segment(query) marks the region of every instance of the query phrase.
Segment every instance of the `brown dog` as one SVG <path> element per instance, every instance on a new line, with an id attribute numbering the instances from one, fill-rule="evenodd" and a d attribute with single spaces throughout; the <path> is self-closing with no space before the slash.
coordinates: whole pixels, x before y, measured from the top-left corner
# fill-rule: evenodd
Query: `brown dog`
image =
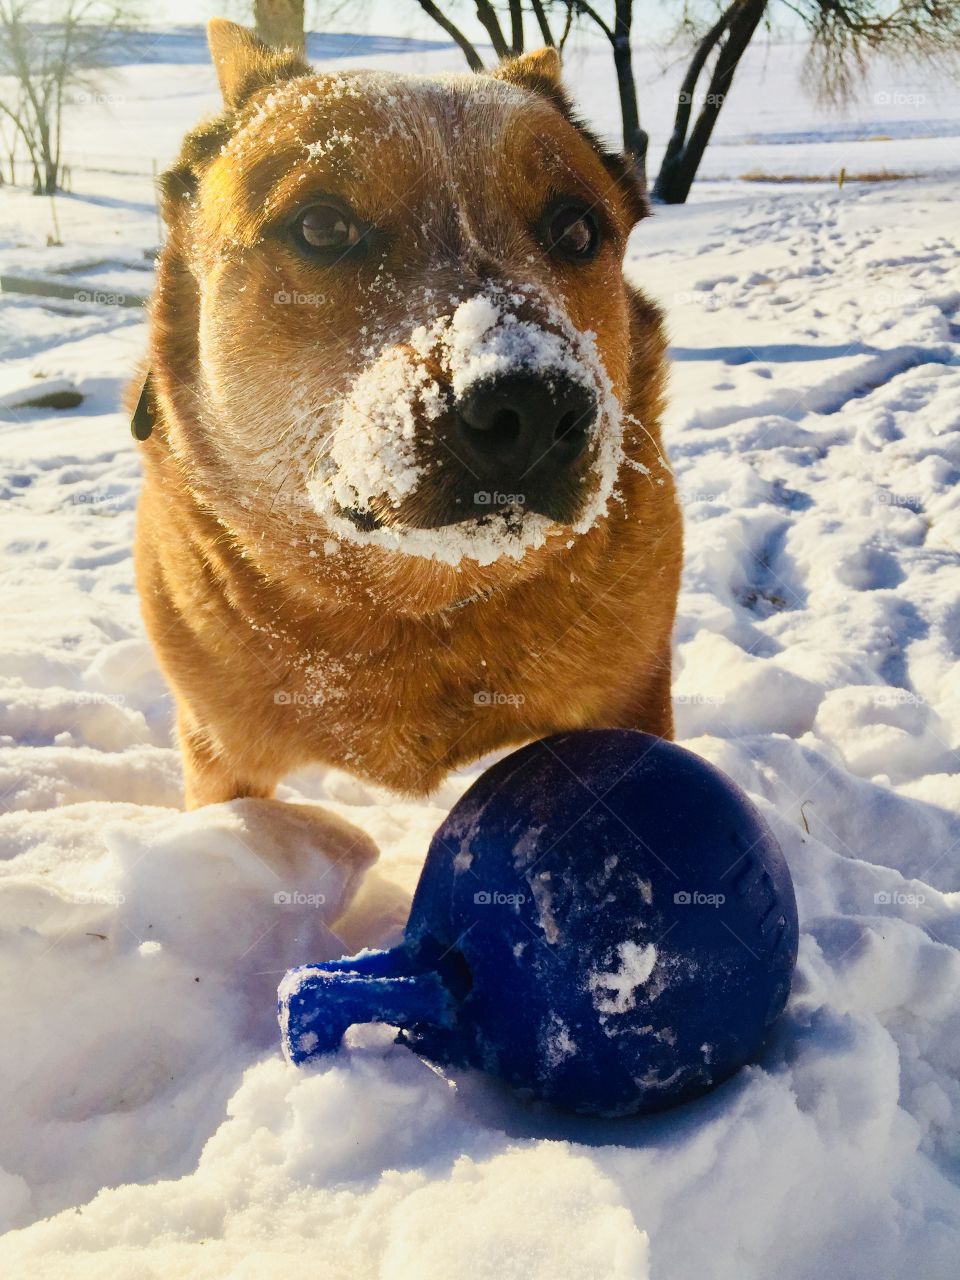
<path id="1" fill-rule="evenodd" d="M 271 794 L 283 773 L 315 760 L 408 793 L 427 793 L 451 770 L 494 749 L 573 727 L 630 726 L 670 735 L 670 643 L 681 557 L 681 525 L 658 428 L 665 382 L 664 341 L 658 309 L 624 282 L 621 262 L 629 230 L 646 209 L 627 164 L 606 152 L 571 115 L 553 49 L 519 57 L 492 74 L 426 78 L 364 72 L 316 75 L 293 54 L 270 52 L 241 27 L 217 19 L 208 32 L 226 109 L 187 137 L 180 159 L 163 181 L 166 240 L 152 312 L 150 381 L 156 428 L 143 446 L 145 478 L 138 519 L 137 570 L 146 623 L 177 701 L 188 805 Z"/>

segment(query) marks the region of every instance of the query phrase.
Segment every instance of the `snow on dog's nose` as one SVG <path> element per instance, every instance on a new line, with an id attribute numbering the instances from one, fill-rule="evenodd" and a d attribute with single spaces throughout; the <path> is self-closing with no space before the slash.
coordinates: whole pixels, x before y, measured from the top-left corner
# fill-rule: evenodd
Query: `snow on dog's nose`
<path id="1" fill-rule="evenodd" d="M 460 554 L 490 559 L 503 554 L 519 557 L 527 547 L 541 544 L 548 529 L 564 523 L 581 532 L 604 512 L 622 459 L 622 414 L 590 335 L 580 334 L 556 306 L 544 306 L 546 324 L 529 319 L 529 300 L 520 293 L 505 296 L 491 291 L 461 301 L 450 313 L 418 327 L 391 345 L 359 374 L 338 406 L 309 487 L 315 504 L 347 537 L 376 540 L 416 554 L 451 559 L 451 531 L 460 532 Z M 509 508 L 510 519 L 493 524 L 494 513 Z"/>
<path id="2" fill-rule="evenodd" d="M 441 387 L 408 348 L 392 347 L 358 376 L 343 402 L 330 438 L 327 456 L 332 467 L 329 486 L 336 503 L 343 509 L 371 514 L 374 504 L 396 507 L 415 490 L 423 474 L 416 447 L 418 429 L 429 429 L 447 406 Z"/>

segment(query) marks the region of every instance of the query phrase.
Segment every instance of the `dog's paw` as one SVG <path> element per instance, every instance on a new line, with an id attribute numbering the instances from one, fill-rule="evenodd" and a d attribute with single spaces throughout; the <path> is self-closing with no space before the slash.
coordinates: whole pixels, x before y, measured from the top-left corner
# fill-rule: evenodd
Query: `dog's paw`
<path id="1" fill-rule="evenodd" d="M 341 944 L 332 926 L 348 907 L 363 876 L 379 855 L 373 840 L 358 828 L 319 806 L 290 804 L 273 800 L 242 799 L 177 815 L 144 830 L 144 825 L 115 827 L 105 834 L 108 847 L 120 864 L 118 886 L 125 904 L 124 925 L 139 938 L 159 943 L 197 964 L 229 965 L 237 978 L 269 972 L 273 977 L 290 965 L 340 955 Z"/>
<path id="2" fill-rule="evenodd" d="M 292 885 L 316 885 L 319 870 L 321 879 L 328 880 L 336 892 L 337 914 L 324 913 L 331 922 L 349 905 L 363 875 L 378 859 L 379 851 L 373 839 L 357 826 L 328 809 L 316 804 L 288 802 L 270 799 L 241 799 L 221 807 L 237 812 L 260 858 L 281 880 L 285 878 Z M 321 871 L 321 863 L 328 865 Z"/>

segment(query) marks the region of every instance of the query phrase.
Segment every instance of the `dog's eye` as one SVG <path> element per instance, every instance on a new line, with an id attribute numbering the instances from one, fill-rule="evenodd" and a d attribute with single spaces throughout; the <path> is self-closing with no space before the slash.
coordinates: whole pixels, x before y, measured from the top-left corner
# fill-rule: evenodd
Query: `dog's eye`
<path id="1" fill-rule="evenodd" d="M 364 230 L 357 219 L 335 204 L 318 204 L 310 207 L 300 214 L 294 226 L 295 237 L 303 248 L 315 255 L 335 259 L 363 245 Z"/>
<path id="2" fill-rule="evenodd" d="M 600 241 L 600 230 L 598 220 L 590 210 L 577 202 L 559 206 L 550 211 L 546 219 L 545 232 L 546 246 L 549 252 L 582 261 L 595 257 Z"/>

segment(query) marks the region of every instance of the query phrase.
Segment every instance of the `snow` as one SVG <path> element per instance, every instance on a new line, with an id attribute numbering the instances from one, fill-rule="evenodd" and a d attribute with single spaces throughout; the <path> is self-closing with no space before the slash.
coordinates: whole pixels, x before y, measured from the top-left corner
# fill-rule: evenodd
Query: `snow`
<path id="1" fill-rule="evenodd" d="M 519 560 L 530 548 L 542 546 L 550 534 L 563 536 L 564 530 L 545 517 L 518 509 L 510 521 L 471 518 L 434 530 L 391 525 L 365 532 L 338 513 L 337 507 L 371 511 L 380 498 L 397 507 L 422 479 L 416 444 L 416 413 L 430 423 L 446 408 L 446 396 L 426 369 L 439 367 L 455 397 L 488 379 L 534 367 L 548 376 L 562 374 L 593 391 L 600 409 L 592 431 L 591 491 L 573 530 L 582 534 L 607 514 L 623 459 L 623 414 L 596 348 L 595 334 L 576 331 L 559 301 L 529 291 L 504 295 L 492 288 L 489 293 L 450 299 L 451 311 L 408 333 L 391 334 L 387 350 L 364 368 L 335 411 L 336 421 L 321 443 L 321 460 L 305 467 L 307 491 L 330 526 L 343 538 L 454 564 L 470 558 L 485 566 L 505 555 Z M 532 304 L 540 307 L 547 325 L 522 319 L 515 309 Z"/>
<path id="2" fill-rule="evenodd" d="M 395 348 L 361 372 L 347 396 L 332 435 L 328 456 L 335 467 L 328 484 L 340 505 L 368 511 L 370 502 L 382 496 L 396 506 L 415 488 L 421 476 L 414 446 L 417 418 L 435 419 L 442 409 L 440 388 L 422 364 L 413 362 Z M 323 507 L 323 493 L 320 485 L 318 506 Z"/>
<path id="3" fill-rule="evenodd" d="M 426 357 L 438 344 L 443 351 L 452 389 L 456 395 L 464 395 L 476 383 L 524 369 L 543 370 L 548 376 L 562 373 L 592 390 L 594 381 L 589 370 L 575 352 L 573 344 L 580 345 L 581 337 L 553 299 L 549 303 L 565 336 L 552 332 L 541 325 L 522 320 L 514 311 L 501 309 L 493 296 L 479 295 L 460 302 L 453 314 L 426 329 L 417 330 L 412 339 L 413 348 Z M 522 306 L 525 300 L 521 293 L 509 299 L 516 306 Z"/>
<path id="4" fill-rule="evenodd" d="M 653 973 L 658 957 L 657 949 L 652 943 L 642 947 L 629 940 L 617 946 L 616 968 L 606 971 L 596 971 L 591 973 L 589 981 L 595 1008 L 603 1013 L 622 1014 L 635 1007 L 637 989 L 647 983 Z"/>
<path id="5" fill-rule="evenodd" d="M 778 833 L 795 878 L 803 934 L 792 1000 L 761 1060 L 697 1104 L 635 1123 L 574 1120 L 533 1110 L 471 1072 L 446 1080 L 376 1026 L 351 1030 L 345 1049 L 315 1070 L 295 1071 L 280 1058 L 273 993 L 285 968 L 397 942 L 429 835 L 480 766 L 449 780 L 429 804 L 404 801 L 335 771 L 303 770 L 281 789 L 287 807 L 249 800 L 183 814 L 168 696 L 141 627 L 129 558 L 139 461 L 117 401 L 145 339 L 136 309 L 82 300 L 0 294 L 4 355 L 0 532 L 3 602 L 0 801 L 0 1270 L 9 1276 L 266 1280 L 309 1265 L 329 1278 L 573 1277 L 603 1280 L 954 1276 L 960 1236 L 960 768 L 958 396 L 960 385 L 955 176 L 870 185 L 765 188 L 720 181 L 699 186 L 694 202 L 644 221 L 630 245 L 629 272 L 666 308 L 675 357 L 666 438 L 686 507 L 687 557 L 676 639 L 678 736 L 748 790 Z M 76 193 L 56 201 L 65 247 L 46 249 L 48 203 L 5 188 L 0 209 L 0 266 L 136 296 L 157 231 L 144 156 L 169 157 L 181 132 L 214 98 L 209 69 L 161 61 L 116 72 L 122 111 L 95 102 L 70 129 L 142 179 L 75 170 Z M 866 100 L 851 124 L 815 115 L 789 82 L 782 45 L 767 56 L 776 92 L 758 93 L 761 58 L 748 63 L 707 172 L 732 177 L 769 155 L 788 172 L 841 157 L 849 169 L 899 164 L 932 175 L 952 168 L 960 98 L 929 81 L 926 101 L 887 144 L 860 136 L 890 120 L 891 107 Z M 371 65 L 457 68 L 450 51 L 371 52 Z M 612 957 L 600 998 L 627 999 L 642 957 Z M 22 408 L 31 387 L 77 388 L 85 399 L 76 409 Z M 609 77 L 582 80 L 589 112 L 610 123 Z M 559 1055 L 573 1050 L 559 1020 L 551 1041 Z"/>

